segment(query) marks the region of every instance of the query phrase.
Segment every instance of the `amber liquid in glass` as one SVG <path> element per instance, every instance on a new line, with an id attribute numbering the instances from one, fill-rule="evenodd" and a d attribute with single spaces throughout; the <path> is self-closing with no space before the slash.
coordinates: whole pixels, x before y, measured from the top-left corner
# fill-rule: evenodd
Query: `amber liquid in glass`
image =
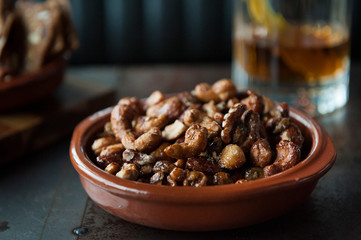
<path id="1" fill-rule="evenodd" d="M 295 83 L 306 84 L 322 84 L 332 80 L 332 76 L 348 71 L 349 41 L 346 34 L 334 31 L 328 26 L 320 28 L 314 28 L 307 26 L 295 26 L 278 35 L 277 38 L 269 39 L 254 34 L 251 39 L 246 39 L 236 38 L 234 42 L 234 60 L 240 64 L 243 69 L 253 81 L 268 83 L 276 81 L 282 84 L 291 84 Z"/>

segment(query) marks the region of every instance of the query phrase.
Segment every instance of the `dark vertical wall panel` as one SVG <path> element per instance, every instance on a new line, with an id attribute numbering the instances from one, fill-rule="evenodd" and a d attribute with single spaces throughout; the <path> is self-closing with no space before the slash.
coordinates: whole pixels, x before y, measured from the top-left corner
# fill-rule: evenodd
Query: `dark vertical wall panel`
<path id="1" fill-rule="evenodd" d="M 142 14 L 142 0 L 104 0 L 105 22 L 105 50 L 107 62 L 128 62 L 137 61 L 138 58 L 143 56 L 144 49 L 143 48 L 143 30 L 142 21 L 143 23 Z"/>
<path id="2" fill-rule="evenodd" d="M 192 59 L 198 61 L 211 58 L 219 57 L 219 48 L 221 47 L 223 15 L 223 7 L 224 1 L 214 0 L 183 0 L 184 7 L 184 31 L 185 51 L 184 51 L 186 59 Z"/>
<path id="3" fill-rule="evenodd" d="M 73 57 L 73 61 L 76 62 L 86 63 L 101 62 L 105 61 L 105 56 L 104 27 L 104 15 L 103 0 L 93 0 L 89 1 L 85 0 L 73 0 L 71 2 L 73 10 L 73 15 L 76 27 L 78 32 L 79 38 L 81 44 L 75 55 Z"/>
<path id="4" fill-rule="evenodd" d="M 143 8 L 144 20 L 144 31 L 145 53 L 148 61 L 173 61 L 178 59 L 182 51 L 182 27 L 181 0 L 153 0 L 149 1 L 145 0 Z"/>

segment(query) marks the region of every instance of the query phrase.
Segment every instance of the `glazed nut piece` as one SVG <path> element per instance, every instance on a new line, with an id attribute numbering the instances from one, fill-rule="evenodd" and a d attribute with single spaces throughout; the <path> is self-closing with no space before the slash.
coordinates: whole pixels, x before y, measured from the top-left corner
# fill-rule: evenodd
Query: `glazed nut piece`
<path id="1" fill-rule="evenodd" d="M 179 159 L 183 159 L 196 156 L 202 152 L 204 151 L 207 146 L 207 140 L 208 134 L 206 129 L 198 124 L 195 124 L 188 128 L 188 129 L 185 134 L 185 139 L 183 143 L 176 143 L 171 145 L 164 149 L 164 152 L 169 156 L 173 158 Z"/>
<path id="2" fill-rule="evenodd" d="M 220 112 L 220 111 L 214 101 L 213 100 L 209 102 L 202 105 L 202 110 L 207 113 L 208 117 L 212 118 L 213 117 L 215 113 Z"/>
<path id="3" fill-rule="evenodd" d="M 115 153 L 111 154 L 99 156 L 96 159 L 96 163 L 99 167 L 103 169 L 107 167 L 110 163 L 115 162 L 116 162 L 120 164 L 122 163 L 122 159 L 120 154 L 117 153 L 113 154 Z"/>
<path id="4" fill-rule="evenodd" d="M 181 168 L 177 167 L 176 167 L 170 172 L 169 176 L 170 178 L 177 182 L 183 182 L 185 179 L 187 175 L 187 171 Z"/>
<path id="5" fill-rule="evenodd" d="M 177 139 L 181 136 L 182 136 L 185 131 L 187 130 L 187 126 L 182 123 L 181 121 L 177 120 L 175 122 L 171 124 L 166 126 L 162 132 L 162 136 L 164 140 L 171 141 Z"/>
<path id="6" fill-rule="evenodd" d="M 219 80 L 212 85 L 212 90 L 218 95 L 221 100 L 221 101 L 225 101 L 229 99 L 234 97 L 236 93 L 236 88 L 230 79 L 222 79 L 220 80 Z"/>
<path id="7" fill-rule="evenodd" d="M 156 117 L 162 114 L 166 114 L 168 117 L 169 121 L 172 121 L 178 118 L 184 111 L 186 107 L 182 101 L 178 98 L 177 97 L 173 97 L 164 100 L 154 105 L 149 107 L 146 112 L 146 116 L 151 117 Z"/>
<path id="8" fill-rule="evenodd" d="M 113 154 L 117 154 L 122 155 L 122 154 L 125 149 L 125 148 L 121 143 L 117 143 L 117 144 L 110 145 L 103 148 L 104 149 L 100 152 L 100 156 L 104 156 Z"/>
<path id="9" fill-rule="evenodd" d="M 253 168 L 248 169 L 245 174 L 245 179 L 248 181 L 255 180 L 261 178 L 265 177 L 264 176 L 264 173 L 262 168 L 257 167 L 253 167 Z"/>
<path id="10" fill-rule="evenodd" d="M 110 137 L 103 137 L 95 140 L 92 145 L 91 147 L 93 151 L 96 156 L 99 156 L 101 152 L 103 149 L 104 148 L 110 145 L 117 143 L 116 139 L 114 137 L 108 136 Z"/>
<path id="11" fill-rule="evenodd" d="M 134 133 L 130 131 L 126 131 L 128 132 L 122 136 L 122 144 L 128 149 L 133 149 L 142 152 L 149 152 L 153 150 L 158 147 L 162 140 L 162 134 L 160 129 L 156 127 L 154 127 L 147 132 L 143 134 L 137 138 L 135 138 Z"/>
<path id="12" fill-rule="evenodd" d="M 291 123 L 289 127 L 285 130 L 282 132 L 280 136 L 281 140 L 286 140 L 290 141 L 294 143 L 298 146 L 300 147 L 303 145 L 304 139 L 304 138 L 301 131 L 298 126 L 293 123 Z"/>
<path id="13" fill-rule="evenodd" d="M 213 175 L 212 183 L 215 185 L 221 185 L 234 183 L 233 182 L 231 178 L 229 173 L 223 172 L 218 172 Z"/>
<path id="14" fill-rule="evenodd" d="M 104 170 L 109 173 L 113 175 L 114 175 L 121 169 L 121 165 L 117 162 L 113 162 L 109 164 L 108 164 Z"/>
<path id="15" fill-rule="evenodd" d="M 189 171 L 184 181 L 183 182 L 183 186 L 188 186 L 199 187 L 204 186 L 206 185 L 208 180 L 207 176 L 203 173 L 198 171 Z"/>
<path id="16" fill-rule="evenodd" d="M 218 123 L 211 118 L 207 116 L 207 114 L 199 110 L 195 109 L 191 109 L 184 112 L 184 122 L 187 126 L 191 126 L 195 124 L 198 124 L 203 127 L 207 129 L 209 137 L 212 137 L 218 135 L 221 130 L 221 128 Z"/>
<path id="17" fill-rule="evenodd" d="M 235 86 L 233 84 L 230 79 L 221 79 L 213 84 L 212 86 L 206 83 L 202 83 L 197 85 L 194 90 L 193 93 L 197 98 L 204 102 L 206 102 L 213 101 L 217 103 L 217 102 L 224 101 L 235 96 L 236 90 Z"/>
<path id="18" fill-rule="evenodd" d="M 240 123 L 242 114 L 246 111 L 246 106 L 239 103 L 237 103 L 229 109 L 228 113 L 224 116 L 224 119 L 222 123 L 222 127 L 223 129 L 221 133 L 221 138 L 223 142 L 227 144 L 231 142 L 234 132 L 239 125 Z"/>
<path id="19" fill-rule="evenodd" d="M 147 107 L 152 106 L 164 100 L 165 98 L 162 92 L 158 91 L 154 91 L 146 100 L 146 105 L 149 106 Z"/>
<path id="20" fill-rule="evenodd" d="M 143 165 L 150 164 L 154 163 L 156 160 L 155 158 L 151 156 L 144 153 L 138 152 L 134 150 L 130 149 L 126 149 L 123 153 L 123 161 L 130 163 L 135 163 L 141 166 Z"/>
<path id="21" fill-rule="evenodd" d="M 168 124 L 169 120 L 167 115 L 166 114 L 162 114 L 156 117 L 150 117 L 144 116 L 138 117 L 138 118 L 135 125 L 135 131 L 139 133 L 143 133 L 148 131 L 155 127 L 157 127 L 161 129 Z"/>
<path id="22" fill-rule="evenodd" d="M 200 158 L 188 158 L 186 164 L 186 168 L 189 169 L 202 172 L 208 174 L 213 174 L 220 171 L 221 170 L 217 163 L 214 162 L 205 158 Z"/>
<path id="23" fill-rule="evenodd" d="M 167 142 L 163 142 L 159 147 L 150 153 L 150 154 L 154 159 L 159 160 L 168 160 L 170 161 L 174 159 L 170 157 L 164 152 L 164 149 L 171 145 L 171 144 Z"/>
<path id="24" fill-rule="evenodd" d="M 165 180 L 165 174 L 162 172 L 156 172 L 150 179 L 150 183 L 153 184 L 159 185 L 163 185 L 163 181 Z"/>
<path id="25" fill-rule="evenodd" d="M 255 92 L 249 90 L 247 91 L 248 97 L 246 98 L 241 100 L 241 103 L 246 105 L 247 107 L 247 109 L 251 110 L 260 114 L 262 114 L 264 110 L 264 101 L 263 96 L 262 96 Z"/>
<path id="26" fill-rule="evenodd" d="M 234 144 L 229 144 L 222 150 L 219 161 L 219 165 L 224 168 L 231 170 L 233 170 L 241 167 L 246 163 L 246 159 L 245 155 L 243 151 L 238 145 Z"/>
<path id="27" fill-rule="evenodd" d="M 250 159 L 253 165 L 257 167 L 264 167 L 267 165 L 269 165 L 272 159 L 272 151 L 269 144 L 267 140 L 263 139 L 258 139 L 252 146 L 250 152 Z"/>
<path id="28" fill-rule="evenodd" d="M 137 179 L 139 176 L 139 171 L 137 166 L 135 165 L 137 164 L 129 163 L 124 163 L 121 169 L 116 175 L 118 177 L 123 179 L 132 180 L 137 180 Z"/>
<path id="29" fill-rule="evenodd" d="M 301 151 L 299 146 L 294 143 L 290 141 L 285 140 L 281 140 L 277 145 L 276 149 L 277 151 L 277 156 L 274 162 L 279 168 L 283 171 L 292 167 L 298 163 L 300 159 L 301 155 Z"/>
<path id="30" fill-rule="evenodd" d="M 169 174 L 175 167 L 174 163 L 172 161 L 160 160 L 161 161 L 157 161 L 153 167 L 153 172 L 161 172 Z"/>

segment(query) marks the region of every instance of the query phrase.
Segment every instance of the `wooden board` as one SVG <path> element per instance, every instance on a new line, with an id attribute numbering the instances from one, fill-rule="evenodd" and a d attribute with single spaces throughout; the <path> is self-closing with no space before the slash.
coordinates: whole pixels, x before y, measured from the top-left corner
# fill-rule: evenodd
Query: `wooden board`
<path id="1" fill-rule="evenodd" d="M 53 95 L 29 106 L 19 109 L 0 114 L 0 163 L 8 162 L 21 156 L 28 152 L 40 149 L 71 133 L 78 122 L 87 116 L 97 111 L 115 103 L 115 92 L 111 88 L 98 83 L 90 82 L 68 74 L 61 86 L 55 91 Z"/>

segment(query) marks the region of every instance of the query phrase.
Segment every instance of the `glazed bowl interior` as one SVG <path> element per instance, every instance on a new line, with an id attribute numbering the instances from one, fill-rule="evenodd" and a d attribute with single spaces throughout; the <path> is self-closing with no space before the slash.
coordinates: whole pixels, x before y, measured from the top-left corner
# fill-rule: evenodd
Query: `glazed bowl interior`
<path id="1" fill-rule="evenodd" d="M 92 161 L 95 157 L 91 150 L 91 145 L 98 133 L 102 131 L 104 124 L 109 121 L 111 109 L 110 107 L 89 117 L 77 126 L 74 132 L 70 148 L 70 154 L 73 165 L 80 175 L 83 186 L 89 195 L 96 203 L 107 211 L 129 221 L 153 227 L 176 230 L 189 230 L 193 231 L 206 230 L 221 230 L 249 225 L 264 221 L 280 215 L 296 206 L 307 196 L 311 193 L 318 181 L 333 165 L 336 155 L 332 142 L 324 131 L 316 121 L 302 112 L 291 108 L 290 115 L 293 121 L 300 127 L 305 139 L 302 155 L 302 160 L 295 166 L 278 174 L 268 177 L 247 182 L 243 184 L 233 184 L 214 186 L 205 186 L 200 188 L 179 186 L 174 187 L 155 185 L 121 179 L 98 168 Z M 169 220 L 178 214 L 180 219 L 187 217 L 175 209 L 194 212 L 194 221 L 187 224 Z M 220 217 L 215 220 L 208 220 L 208 211 L 212 211 L 217 216 L 216 211 L 220 215 L 225 211 L 234 212 L 242 212 L 242 214 L 224 218 Z M 128 208 L 118 208 L 117 201 L 122 202 L 126 201 Z M 160 213 L 155 216 L 151 212 L 155 209 Z M 172 212 L 172 216 L 165 212 Z"/>

